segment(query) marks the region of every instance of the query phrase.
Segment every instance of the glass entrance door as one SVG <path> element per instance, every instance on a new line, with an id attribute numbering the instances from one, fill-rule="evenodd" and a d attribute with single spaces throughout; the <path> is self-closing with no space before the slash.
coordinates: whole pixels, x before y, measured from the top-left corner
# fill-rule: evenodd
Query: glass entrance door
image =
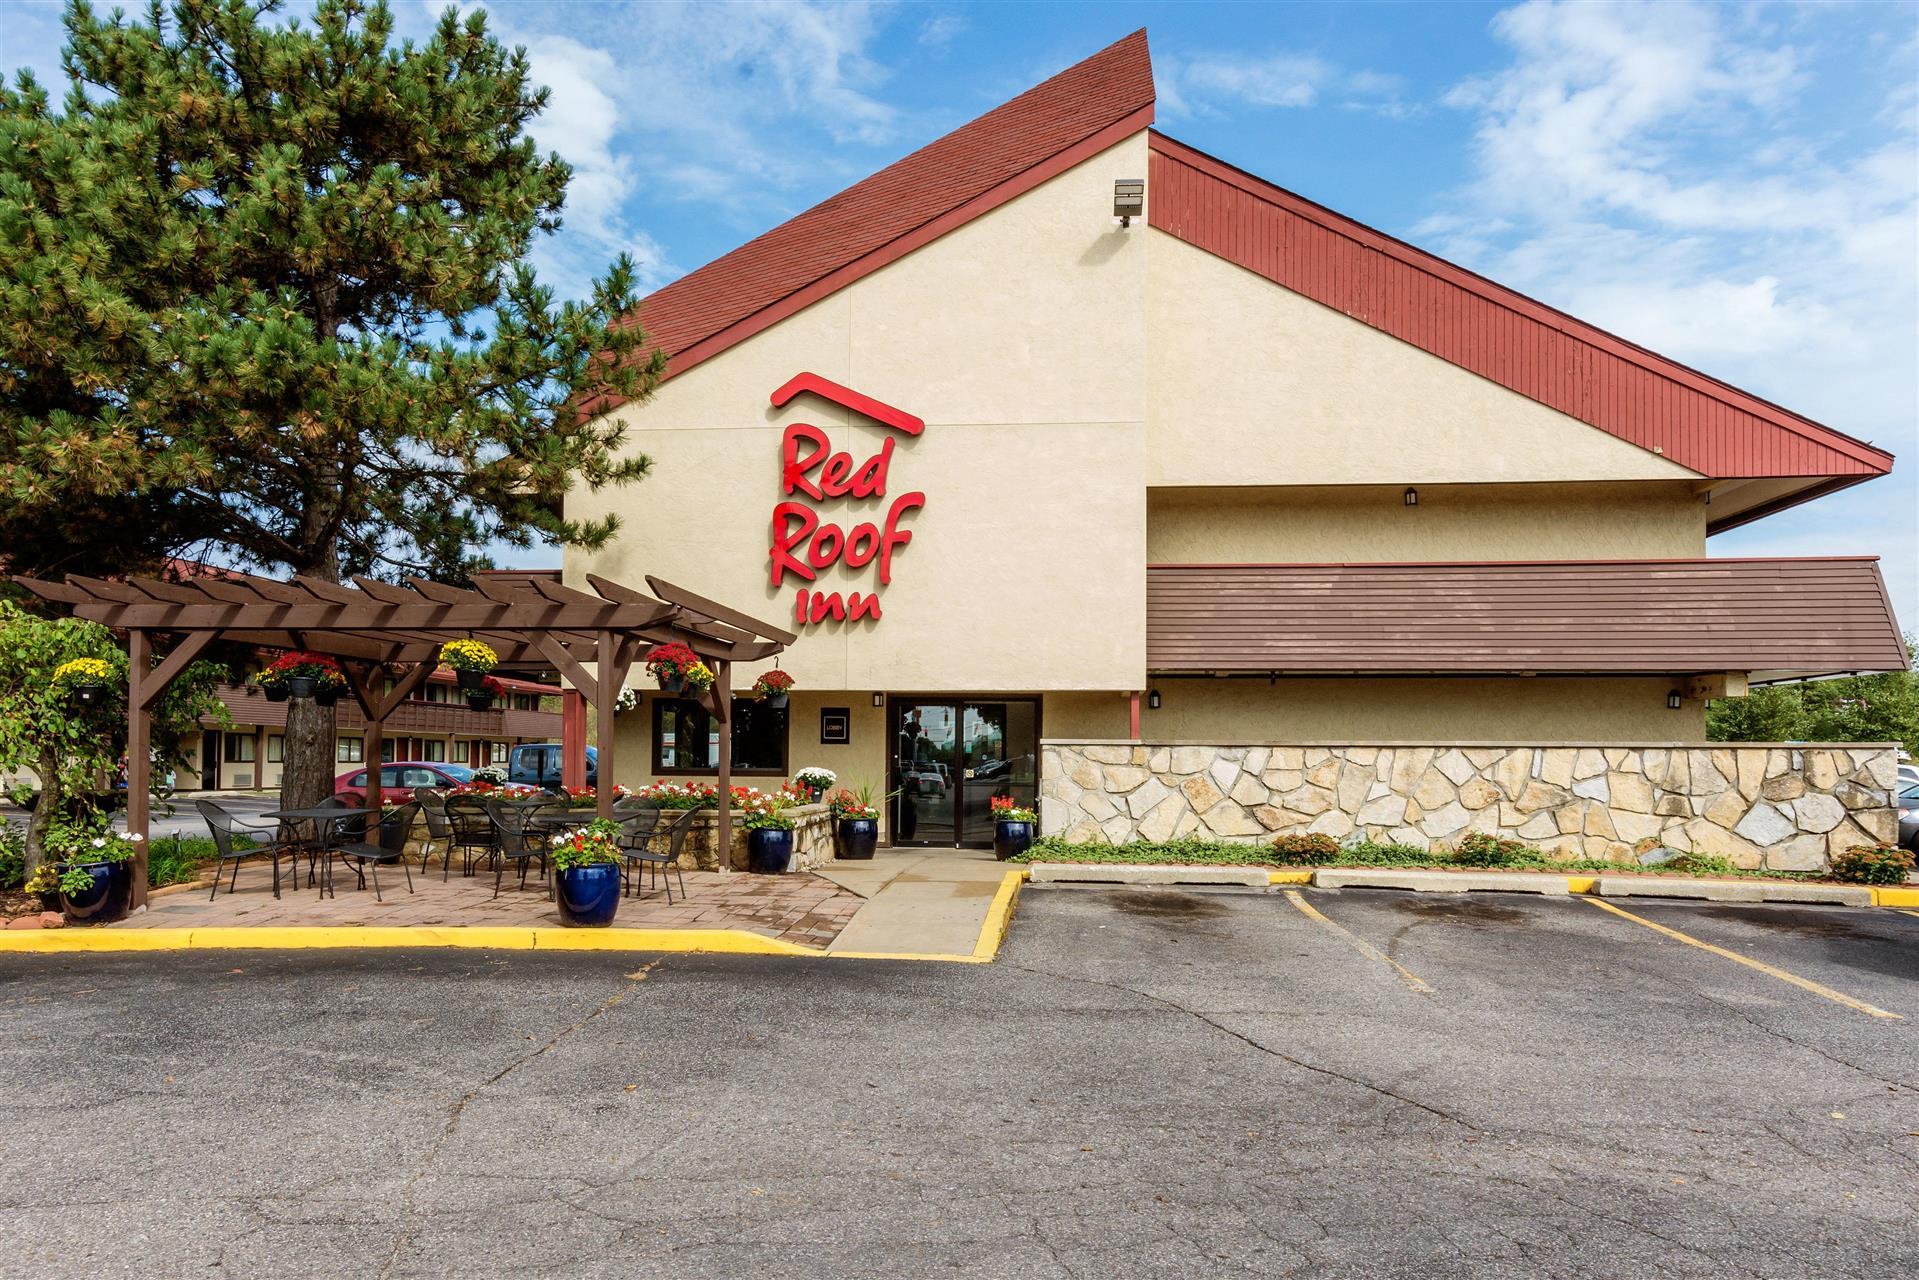
<path id="1" fill-rule="evenodd" d="M 892 703 L 892 842 L 897 845 L 986 847 L 994 837 L 990 803 L 995 796 L 1009 796 L 1023 807 L 1034 807 L 1037 796 L 1038 703 L 1031 699 L 964 700 L 907 698 Z"/>

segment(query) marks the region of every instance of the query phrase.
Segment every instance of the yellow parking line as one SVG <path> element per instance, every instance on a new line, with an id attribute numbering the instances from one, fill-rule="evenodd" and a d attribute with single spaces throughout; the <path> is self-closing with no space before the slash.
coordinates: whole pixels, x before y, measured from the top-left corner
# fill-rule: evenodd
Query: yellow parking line
<path id="1" fill-rule="evenodd" d="M 1736 962 L 1870 1016 L 1889 1019 L 1903 1019 L 1902 1015 L 1885 1010 L 1779 968 L 1698 939 L 1596 898 L 1584 898 L 1583 901 L 1684 943 Z"/>
<path id="2" fill-rule="evenodd" d="M 1328 918 L 1307 902 L 1299 891 L 1289 889 L 1284 891 L 1286 898 L 1303 914 L 1335 933 L 1362 954 L 1390 966 L 1410 989 L 1417 993 L 1432 994 L 1433 988 L 1417 976 L 1373 945 Z"/>

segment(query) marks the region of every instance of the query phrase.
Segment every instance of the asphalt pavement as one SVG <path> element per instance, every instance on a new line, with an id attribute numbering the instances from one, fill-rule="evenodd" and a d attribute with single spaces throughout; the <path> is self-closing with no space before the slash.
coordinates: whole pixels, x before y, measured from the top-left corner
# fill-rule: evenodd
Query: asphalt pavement
<path id="1" fill-rule="evenodd" d="M 1580 900 L 1354 891 L 1299 894 L 1030 886 L 1005 949 L 991 966 L 718 956 L 439 952 L 197 952 L 0 957 L 1 1219 L 9 1225 L 0 1276 L 1142 1277 L 1147 1276 L 1910 1276 L 1919 1266 L 1914 1209 L 1919 1150 L 1919 919 L 1898 912 L 1634 902 L 1626 919 Z"/>

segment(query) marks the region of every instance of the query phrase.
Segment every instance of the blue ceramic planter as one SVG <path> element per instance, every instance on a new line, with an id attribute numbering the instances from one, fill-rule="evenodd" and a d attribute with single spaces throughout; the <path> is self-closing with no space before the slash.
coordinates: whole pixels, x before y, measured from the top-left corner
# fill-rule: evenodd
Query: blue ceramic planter
<path id="1" fill-rule="evenodd" d="M 764 828 L 748 830 L 746 836 L 749 871 L 762 874 L 781 874 L 787 870 L 793 849 L 794 833 L 790 830 Z"/>
<path id="2" fill-rule="evenodd" d="M 77 924 L 104 924 L 122 920 L 129 914 L 132 883 L 132 863 L 98 863 L 77 864 L 77 869 L 87 874 L 91 880 L 90 886 L 78 894 L 61 893 L 62 907 L 69 920 Z"/>
<path id="3" fill-rule="evenodd" d="M 557 907 L 563 923 L 571 927 L 606 927 L 611 924 L 620 901 L 622 880 L 619 866 L 610 862 L 562 869 L 555 873 Z"/>
<path id="4" fill-rule="evenodd" d="M 995 830 L 994 847 L 996 858 L 1003 861 L 1027 851 L 1034 841 L 1034 824 L 1029 822 L 997 821 Z"/>
<path id="5" fill-rule="evenodd" d="M 869 860 L 873 858 L 877 846 L 878 834 L 878 819 L 845 818 L 840 820 L 839 826 L 840 846 L 838 857 L 844 860 Z"/>

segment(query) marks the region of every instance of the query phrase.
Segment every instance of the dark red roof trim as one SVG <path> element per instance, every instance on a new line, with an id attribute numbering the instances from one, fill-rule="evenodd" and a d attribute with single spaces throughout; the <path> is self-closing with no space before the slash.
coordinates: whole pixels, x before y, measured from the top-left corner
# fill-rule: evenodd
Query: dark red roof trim
<path id="1" fill-rule="evenodd" d="M 1693 370 L 1323 207 L 1156 132 L 1150 138 L 1148 221 L 1152 226 L 1516 392 L 1712 478 L 1819 476 L 1869 478 L 1889 471 L 1893 455 Z"/>

